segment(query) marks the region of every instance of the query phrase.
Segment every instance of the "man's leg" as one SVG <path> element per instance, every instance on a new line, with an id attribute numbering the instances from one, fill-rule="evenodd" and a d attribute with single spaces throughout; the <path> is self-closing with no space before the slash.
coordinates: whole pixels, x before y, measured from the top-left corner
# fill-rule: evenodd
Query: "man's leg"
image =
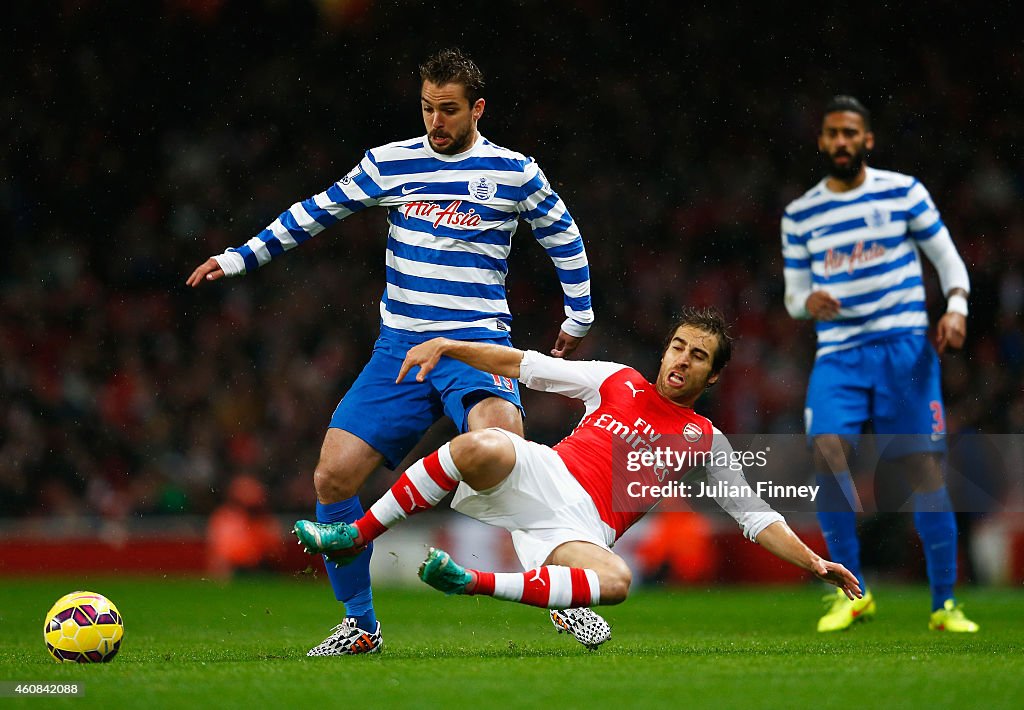
<path id="1" fill-rule="evenodd" d="M 851 445 L 836 435 L 827 434 L 814 437 L 814 465 L 819 493 L 816 499 L 817 516 L 831 559 L 845 566 L 857 577 L 862 589 L 866 589 L 861 570 L 860 550 L 856 527 L 857 512 L 863 510 L 850 472 L 848 463 L 851 453 Z"/>
<path id="2" fill-rule="evenodd" d="M 928 628 L 958 632 L 977 632 L 978 625 L 966 618 L 954 602 L 953 591 L 957 574 L 957 531 L 955 517 L 945 483 L 942 467 L 946 431 L 941 390 L 941 378 L 938 357 L 925 337 L 905 337 L 886 342 L 878 350 L 879 362 L 875 369 L 887 378 L 886 386 L 878 389 L 875 428 L 880 435 L 893 437 L 884 450 L 903 468 L 914 492 L 912 497 L 914 524 L 923 545 L 932 597 L 932 611 Z"/>
<path id="3" fill-rule="evenodd" d="M 357 493 L 371 472 L 383 463 L 391 467 L 401 460 L 423 434 L 441 415 L 440 406 L 427 383 L 394 384 L 405 351 L 403 347 L 382 337 L 377 341 L 371 358 L 336 408 L 331 420 L 314 476 L 314 484 L 317 495 L 317 519 L 326 525 L 341 525 L 362 518 L 363 512 Z M 371 550 L 367 550 L 345 569 L 338 569 L 328 561 L 327 572 L 336 598 L 346 605 L 346 617 L 327 640 L 311 651 L 311 655 L 339 655 L 374 651 L 380 648 L 379 626 L 374 612 L 369 570 Z"/>
<path id="4" fill-rule="evenodd" d="M 509 388 L 507 393 L 502 386 L 502 396 L 496 396 L 493 389 L 483 392 L 477 392 L 462 400 L 470 406 L 465 418 L 467 429 L 472 430 L 493 427 L 498 427 L 523 436 L 523 427 L 521 411 L 517 405 L 504 398 L 510 392 L 514 392 L 514 388 Z M 549 610 L 549 617 L 558 634 L 568 633 L 587 648 L 594 650 L 611 638 L 611 629 L 609 624 L 598 614 L 587 607 L 573 607 Z M 449 412 L 458 421 L 458 407 L 455 412 Z"/>
<path id="5" fill-rule="evenodd" d="M 631 572 L 622 559 L 613 555 L 611 559 L 606 556 L 607 551 L 586 542 L 574 541 L 561 545 L 555 549 L 545 564 L 555 564 L 576 568 L 593 569 L 598 576 L 598 583 L 601 596 L 608 596 L 608 604 L 619 595 L 625 600 L 632 578 Z M 588 607 L 549 609 L 549 617 L 558 634 L 567 633 L 590 650 L 596 650 L 604 643 L 611 639 L 612 631 L 608 621 Z M 620 588 L 624 582 L 625 588 Z"/>
<path id="6" fill-rule="evenodd" d="M 460 567 L 444 551 L 432 549 L 419 571 L 421 580 L 447 594 L 486 595 L 498 599 L 551 609 L 576 608 L 599 604 L 619 604 L 627 598 L 631 580 L 631 572 L 622 559 L 613 553 L 589 542 L 573 541 L 559 546 L 540 567 L 521 573 L 487 572 Z"/>
<path id="7" fill-rule="evenodd" d="M 955 518 L 942 473 L 940 457 L 935 454 L 922 453 L 905 456 L 899 461 L 913 489 L 913 516 L 915 527 L 923 546 L 932 597 L 932 612 L 942 609 L 946 601 L 954 598 L 954 589 L 957 573 L 957 530 Z"/>
<path id="8" fill-rule="evenodd" d="M 318 465 L 314 473 L 314 484 L 317 496 L 317 520 L 322 523 L 350 523 L 362 517 L 363 510 L 357 493 L 367 478 L 383 461 L 382 455 L 357 436 L 341 429 L 329 428 L 325 437 Z M 345 604 L 346 617 L 355 620 L 356 627 L 372 633 L 376 630 L 377 622 L 373 606 L 369 567 L 372 550 L 372 545 L 343 570 L 327 561 L 326 570 L 336 598 Z"/>
<path id="9" fill-rule="evenodd" d="M 851 601 L 839 590 L 829 597 L 831 603 L 828 612 L 818 620 L 817 629 L 821 632 L 842 630 L 854 623 L 871 617 L 876 611 L 873 597 L 865 585 L 861 569 L 860 546 L 857 531 L 857 514 L 862 508 L 850 471 L 849 463 L 852 446 L 858 439 L 864 423 L 870 419 L 872 378 L 862 346 L 820 356 L 815 363 L 808 386 L 805 422 L 808 436 L 812 439 L 816 483 L 819 487 L 816 503 L 817 516 L 831 559 L 843 565 L 854 574 L 865 593 L 862 599 Z"/>
<path id="10" fill-rule="evenodd" d="M 943 475 L 941 454 L 922 452 L 902 456 L 891 461 L 903 470 L 912 489 L 913 521 L 924 551 L 932 601 L 929 628 L 935 630 L 972 633 L 978 631 L 979 626 L 965 616 L 961 607 L 956 604 L 954 590 L 957 577 L 957 563 L 958 541 L 956 519 Z M 901 437 L 909 442 L 912 437 Z"/>
<path id="11" fill-rule="evenodd" d="M 482 430 L 461 435 L 411 466 L 367 513 L 351 525 L 311 528 L 300 522 L 295 527 L 300 539 L 311 551 L 339 554 L 357 552 L 402 520 L 435 506 L 462 481 L 477 491 L 491 490 L 505 480 L 516 464 L 516 451 L 511 439 L 498 431 Z M 588 606 L 593 603 L 614 604 L 625 600 L 631 577 L 628 569 L 618 556 L 589 543 L 565 543 L 557 548 L 542 567 L 522 573 L 498 574 L 463 570 L 461 574 L 473 577 L 470 590 L 460 589 L 459 593 L 485 594 L 547 608 Z M 594 563 L 595 568 L 566 568 L 566 562 Z M 603 575 L 607 587 L 602 594 L 600 584 Z M 446 569 L 454 573 L 457 565 Z M 446 567 L 438 562 L 435 566 Z"/>
<path id="12" fill-rule="evenodd" d="M 523 420 L 519 408 L 511 402 L 499 397 L 491 396 L 481 400 L 470 409 L 466 418 L 468 430 L 478 430 L 496 427 L 523 436 Z"/>
<path id="13" fill-rule="evenodd" d="M 818 435 L 814 439 L 814 461 L 819 492 L 816 501 L 817 516 L 831 559 L 844 565 L 854 574 L 865 593 L 862 599 L 850 600 L 840 591 L 826 598 L 830 601 L 829 610 L 818 620 L 817 631 L 824 632 L 844 630 L 856 622 L 870 619 L 877 612 L 872 593 L 866 588 L 861 569 L 860 546 L 857 531 L 857 512 L 863 510 L 848 466 L 852 446 L 837 435 Z"/>
<path id="14" fill-rule="evenodd" d="M 432 549 L 419 571 L 420 578 L 430 586 L 450 594 L 488 595 L 498 599 L 547 608 L 552 622 L 559 633 L 568 633 L 587 648 L 594 650 L 611 638 L 611 628 L 603 618 L 590 609 L 590 605 L 619 603 L 627 597 L 632 574 L 622 559 L 605 549 L 585 541 L 572 541 L 560 545 L 540 567 L 521 573 L 494 573 L 462 568 L 444 551 Z"/>
<path id="15" fill-rule="evenodd" d="M 469 405 L 464 417 L 467 428 L 473 430 L 488 427 L 498 427 L 522 436 L 523 426 L 517 390 L 509 381 L 501 383 L 499 391 L 492 388 L 453 400 L 458 404 Z M 601 616 L 589 609 L 588 606 L 550 609 L 549 618 L 559 634 L 566 632 L 592 651 L 611 638 L 611 627 Z M 459 406 L 448 413 L 458 422 L 459 416 Z M 512 400 L 505 398 L 512 395 Z M 592 547 L 588 543 L 580 543 Z"/>
<path id="16" fill-rule="evenodd" d="M 593 570 L 597 575 L 600 585 L 600 604 L 607 605 L 619 604 L 627 598 L 632 580 L 632 573 L 622 558 L 610 551 L 587 542 L 573 541 L 561 545 L 554 550 L 545 562 L 546 565 L 555 565 L 572 568 L 582 568 Z"/>
<path id="17" fill-rule="evenodd" d="M 434 452 L 410 466 L 384 495 L 363 515 L 349 525 L 314 525 L 302 520 L 296 524 L 295 532 L 308 551 L 328 554 L 335 561 L 347 566 L 350 560 L 358 560 L 364 549 L 383 533 L 406 518 L 437 506 L 462 480 L 474 490 L 488 490 L 500 484 L 511 472 L 516 462 L 515 448 L 510 439 L 499 431 L 483 430 L 460 435 Z"/>

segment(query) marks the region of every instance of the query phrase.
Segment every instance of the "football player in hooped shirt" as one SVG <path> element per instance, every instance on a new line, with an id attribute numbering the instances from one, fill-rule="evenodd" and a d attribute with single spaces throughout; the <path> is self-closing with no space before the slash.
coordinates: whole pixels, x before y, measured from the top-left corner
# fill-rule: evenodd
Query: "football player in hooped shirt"
<path id="1" fill-rule="evenodd" d="M 805 425 L 812 444 L 819 494 L 816 499 L 818 518 L 830 555 L 850 568 L 865 588 L 864 598 L 852 602 L 838 592 L 817 626 L 819 633 L 841 631 L 873 617 L 878 612 L 872 592 L 864 585 L 857 528 L 858 494 L 849 461 L 869 423 L 886 469 L 902 471 L 912 491 L 913 522 L 923 547 L 932 599 L 929 629 L 969 634 L 980 630 L 955 600 L 958 541 L 956 518 L 943 473 L 946 434 L 938 353 L 962 347 L 967 333 L 969 273 L 929 192 L 915 177 L 869 166 L 867 161 L 875 143 L 869 110 L 853 96 L 839 95 L 825 105 L 818 144 L 829 174 L 787 207 L 781 223 L 786 308 L 795 319 L 814 318 L 818 347 L 807 390 Z M 934 265 L 949 305 L 936 326 L 936 349 L 930 343 L 921 253 Z"/>
<path id="2" fill-rule="evenodd" d="M 396 386 L 395 377 L 409 347 L 440 335 L 457 340 L 510 345 L 511 318 L 504 285 L 512 237 L 522 217 L 552 261 L 562 288 L 565 315 L 550 354 L 563 358 L 575 349 L 593 323 L 587 255 L 576 223 L 533 159 L 489 142 L 476 128 L 484 112 L 483 77 L 478 67 L 457 49 L 439 51 L 421 66 L 420 106 L 426 135 L 370 149 L 357 166 L 325 191 L 292 206 L 246 244 L 209 259 L 192 272 L 186 283 L 194 288 L 206 281 L 247 274 L 353 213 L 372 206 L 386 207 L 389 225 L 385 259 L 386 287 L 380 303 L 381 333 L 370 360 L 337 407 L 329 425 L 314 476 L 318 521 L 353 522 L 364 514 L 357 493 L 370 474 L 382 464 L 395 469 L 433 423 L 447 414 L 462 432 L 494 426 L 522 433 L 522 413 L 517 382 L 507 377 L 501 380 L 449 359 L 416 385 Z M 309 655 L 344 655 L 379 651 L 382 639 L 372 602 L 369 569 L 371 549 L 343 570 L 329 564 L 327 571 L 335 596 L 346 606 L 345 619 Z"/>
<path id="3" fill-rule="evenodd" d="M 449 357 L 500 377 L 518 378 L 528 388 L 554 392 L 582 400 L 587 410 L 573 433 L 552 448 L 524 440 L 518 434 L 495 428 L 465 433 L 410 467 L 364 517 L 353 524 L 324 525 L 305 521 L 296 522 L 295 533 L 310 552 L 324 553 L 340 564 L 395 524 L 438 503 L 455 488 L 452 508 L 477 519 L 509 530 L 525 573 L 494 573 L 463 568 L 442 551 L 432 549 L 419 571 L 422 580 L 446 593 L 477 594 L 552 609 L 553 620 L 590 647 L 598 645 L 610 636 L 606 623 L 571 613 L 592 605 L 622 603 L 632 582 L 630 570 L 610 547 L 646 510 L 625 511 L 612 500 L 623 481 L 613 484 L 613 467 L 621 466 L 623 449 L 636 450 L 663 436 L 684 439 L 695 448 L 713 452 L 711 462 L 731 460 L 732 449 L 725 436 L 691 408 L 705 389 L 717 381 L 731 349 L 725 324 L 716 312 L 687 309 L 670 331 L 656 382 L 650 383 L 638 371 L 624 365 L 605 362 L 567 361 L 501 346 L 437 338 L 410 349 L 398 378 L 419 365 L 418 381 Z M 851 599 L 861 595 L 856 578 L 842 566 L 820 558 L 793 533 L 780 515 L 752 493 L 741 471 L 713 463 L 707 466 L 709 482 L 730 484 L 717 487 L 731 492 L 716 499 L 739 523 L 746 536 L 778 556 L 841 588 Z M 578 628 L 579 623 L 593 623 L 593 628 Z"/>

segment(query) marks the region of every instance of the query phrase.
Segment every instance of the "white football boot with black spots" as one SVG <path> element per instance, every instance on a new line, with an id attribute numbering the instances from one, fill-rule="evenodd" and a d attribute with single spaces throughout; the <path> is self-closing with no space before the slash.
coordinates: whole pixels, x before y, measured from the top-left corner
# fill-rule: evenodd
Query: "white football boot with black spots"
<path id="1" fill-rule="evenodd" d="M 588 608 L 582 607 L 560 610 L 549 610 L 551 620 L 559 634 L 564 632 L 570 634 L 583 645 L 591 650 L 595 650 L 611 638 L 611 627 L 600 615 Z"/>
<path id="2" fill-rule="evenodd" d="M 331 634 L 321 643 L 308 651 L 307 656 L 334 656 L 379 653 L 383 646 L 380 622 L 378 621 L 372 634 L 359 628 L 353 618 L 345 618 L 342 623 L 334 627 Z"/>

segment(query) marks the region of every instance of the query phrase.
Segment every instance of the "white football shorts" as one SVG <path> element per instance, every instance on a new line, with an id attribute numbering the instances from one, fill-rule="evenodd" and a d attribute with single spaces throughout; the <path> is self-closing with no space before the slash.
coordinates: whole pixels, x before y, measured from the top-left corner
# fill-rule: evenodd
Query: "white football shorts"
<path id="1" fill-rule="evenodd" d="M 451 504 L 452 509 L 488 524 L 506 529 L 511 533 L 514 547 L 525 571 L 542 566 L 554 549 L 566 542 L 585 541 L 609 551 L 614 541 L 614 530 L 602 521 L 591 497 L 572 475 L 556 452 L 549 447 L 526 440 L 515 434 L 499 428 L 493 428 L 509 438 L 515 447 L 516 463 L 511 473 L 503 482 L 488 490 L 476 491 L 464 483 L 459 484 Z"/>

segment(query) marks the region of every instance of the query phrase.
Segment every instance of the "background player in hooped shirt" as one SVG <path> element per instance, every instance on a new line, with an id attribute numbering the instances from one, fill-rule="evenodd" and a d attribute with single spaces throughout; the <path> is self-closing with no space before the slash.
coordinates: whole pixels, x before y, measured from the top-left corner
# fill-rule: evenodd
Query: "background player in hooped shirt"
<path id="1" fill-rule="evenodd" d="M 497 426 L 521 434 L 522 416 L 517 382 L 508 378 L 498 379 L 450 359 L 420 383 L 395 384 L 399 368 L 410 346 L 441 334 L 453 339 L 508 344 L 511 320 L 504 285 L 511 240 L 521 217 L 529 222 L 536 238 L 552 260 L 563 290 L 566 316 L 551 353 L 559 358 L 573 352 L 593 322 L 587 257 L 576 223 L 533 159 L 490 143 L 476 127 L 484 111 L 483 77 L 477 66 L 457 49 L 438 52 L 421 66 L 421 109 L 426 135 L 369 150 L 355 168 L 323 192 L 292 206 L 249 242 L 209 259 L 190 275 L 187 285 L 248 273 L 351 214 L 376 204 L 387 208 L 389 227 L 385 261 L 387 285 L 380 303 L 381 332 L 371 358 L 332 416 L 314 475 L 318 521 L 353 522 L 364 514 L 356 492 L 381 462 L 394 469 L 435 421 L 447 413 L 461 431 Z M 345 604 L 346 618 L 309 655 L 340 655 L 377 651 L 382 641 L 372 602 L 368 551 L 344 570 L 326 566 L 336 598 Z"/>
<path id="2" fill-rule="evenodd" d="M 957 534 L 954 515 L 944 481 L 941 458 L 946 443 L 938 357 L 926 337 L 928 322 L 919 251 L 935 265 L 948 306 L 937 327 L 937 349 L 960 348 L 965 340 L 969 274 L 926 188 L 912 176 L 867 167 L 865 160 L 875 143 L 868 111 L 855 97 L 837 96 L 826 106 L 818 144 L 830 175 L 786 208 L 781 227 L 786 306 L 793 317 L 816 319 L 818 349 L 808 388 L 805 416 L 808 435 L 813 438 L 814 461 L 819 483 L 818 516 L 831 558 L 853 571 L 866 591 L 862 599 L 852 601 L 839 594 L 817 625 L 821 632 L 840 630 L 876 614 L 874 597 L 864 586 L 855 521 L 859 500 L 849 472 L 849 455 L 867 421 L 872 421 L 882 457 L 901 467 L 913 489 L 914 523 L 923 545 L 932 595 L 931 629 L 961 632 L 977 632 L 978 625 L 966 618 L 952 597 L 956 574 Z"/>
<path id="3" fill-rule="evenodd" d="M 421 579 L 446 593 L 479 594 L 557 610 L 623 602 L 632 582 L 629 567 L 609 548 L 647 511 L 642 506 L 629 509 L 615 503 L 627 481 L 621 468 L 627 461 L 621 454 L 639 439 L 684 442 L 693 449 L 713 452 L 712 462 L 733 460 L 727 438 L 691 408 L 706 388 L 717 381 L 732 349 L 725 324 L 718 313 L 687 308 L 669 333 L 656 382 L 650 383 L 635 368 L 608 362 L 566 361 L 502 346 L 435 339 L 409 350 L 400 377 L 419 365 L 419 380 L 451 358 L 495 374 L 518 379 L 527 387 L 581 399 L 587 409 L 573 433 L 552 448 L 524 440 L 518 434 L 496 428 L 461 435 L 409 468 L 389 491 L 356 523 L 327 525 L 298 520 L 294 530 L 309 552 L 329 552 L 341 561 L 408 516 L 436 505 L 452 490 L 457 488 L 451 507 L 484 522 L 510 530 L 524 573 L 494 573 L 461 568 L 444 551 L 432 550 L 420 570 Z M 861 594 L 855 578 L 848 570 L 813 553 L 788 527 L 783 518 L 753 493 L 741 472 L 726 465 L 708 465 L 709 482 L 738 487 L 736 492 L 716 498 L 720 505 L 736 519 L 749 539 L 839 588 L 852 599 Z M 554 611 L 552 616 L 589 647 L 599 645 L 611 635 L 604 621 L 579 629 L 573 616 Z"/>

